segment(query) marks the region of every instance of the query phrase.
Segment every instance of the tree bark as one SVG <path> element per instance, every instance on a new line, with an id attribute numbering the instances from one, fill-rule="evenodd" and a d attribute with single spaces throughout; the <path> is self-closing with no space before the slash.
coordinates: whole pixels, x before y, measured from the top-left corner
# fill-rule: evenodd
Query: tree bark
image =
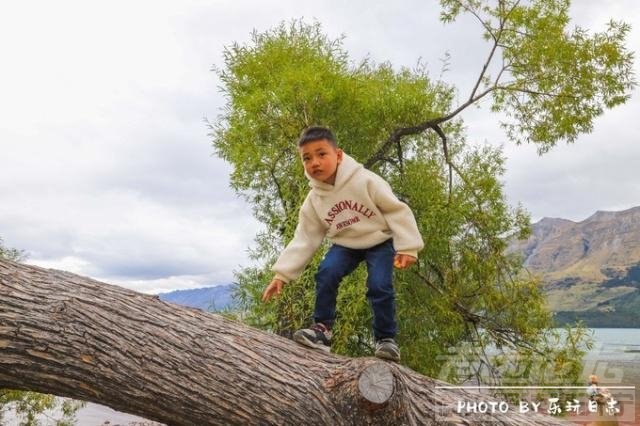
<path id="1" fill-rule="evenodd" d="M 436 389 L 437 381 L 420 375 L 405 367 L 373 358 L 350 358 L 309 350 L 281 337 L 254 329 L 215 314 L 163 302 L 157 298 L 66 272 L 0 260 L 0 387 L 43 392 L 99 403 L 126 412 L 171 425 L 302 425 L 388 425 L 483 424 L 479 416 L 454 413 L 459 400 L 473 401 L 477 396 L 457 390 Z M 491 418 L 497 425 L 562 424 L 556 419 L 541 415 L 523 415 L 511 412 Z"/>

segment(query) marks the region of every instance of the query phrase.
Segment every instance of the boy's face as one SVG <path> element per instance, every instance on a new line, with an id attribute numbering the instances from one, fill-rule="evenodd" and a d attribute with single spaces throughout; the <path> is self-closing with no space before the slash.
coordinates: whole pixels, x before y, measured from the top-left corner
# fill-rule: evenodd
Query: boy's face
<path id="1" fill-rule="evenodd" d="M 337 168 L 342 160 L 343 152 L 340 148 L 335 148 L 327 139 L 322 139 L 308 142 L 298 149 L 299 150 L 306 173 L 313 178 L 332 185 L 335 183 Z"/>

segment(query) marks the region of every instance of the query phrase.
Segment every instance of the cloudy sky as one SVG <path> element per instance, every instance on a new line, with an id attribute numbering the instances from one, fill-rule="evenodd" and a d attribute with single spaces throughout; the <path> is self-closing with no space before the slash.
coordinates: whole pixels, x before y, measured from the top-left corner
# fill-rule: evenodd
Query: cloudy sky
<path id="1" fill-rule="evenodd" d="M 451 66 L 443 79 L 458 86 L 462 99 L 468 91 L 487 51 L 479 36 L 480 28 L 468 18 L 447 27 L 438 21 L 439 6 L 436 0 L 358 1 L 256 0 L 109 1 L 27 0 L 0 4 L 0 235 L 7 246 L 26 250 L 31 264 L 64 269 L 150 293 L 233 281 L 233 271 L 249 263 L 246 251 L 260 226 L 252 219 L 250 208 L 228 188 L 229 167 L 213 155 L 206 120 L 215 121 L 223 102 L 212 66 L 221 65 L 224 46 L 247 42 L 253 29 L 263 31 L 291 18 L 317 19 L 332 38 L 345 34 L 344 44 L 355 61 L 368 55 L 375 60 L 413 67 L 421 57 L 437 78 L 445 52 L 451 53 Z M 635 92 L 632 101 L 596 120 L 594 132 L 567 146 L 560 146 L 540 158 L 533 147 L 504 145 L 508 159 L 505 186 L 511 204 L 522 203 L 536 220 L 546 216 L 583 220 L 597 210 L 620 210 L 640 205 L 640 177 L 637 172 L 640 149 L 638 139 L 640 102 Z M 640 51 L 640 3 L 635 0 L 573 0 L 572 13 L 575 23 L 598 32 L 611 17 L 633 24 L 628 48 Z M 504 144 L 505 137 L 486 108 L 465 113 L 469 139 L 474 143 Z"/>

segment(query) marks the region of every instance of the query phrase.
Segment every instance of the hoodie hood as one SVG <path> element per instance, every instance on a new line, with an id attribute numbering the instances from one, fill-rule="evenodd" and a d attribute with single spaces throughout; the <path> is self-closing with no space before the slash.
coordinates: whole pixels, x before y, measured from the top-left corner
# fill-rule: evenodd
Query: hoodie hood
<path id="1" fill-rule="evenodd" d="M 363 165 L 359 163 L 347 154 L 343 152 L 342 160 L 338 166 L 334 185 L 329 184 L 309 176 L 305 170 L 304 174 L 309 179 L 309 183 L 313 191 L 314 191 L 321 196 L 340 190 L 358 170 L 363 169 Z"/>

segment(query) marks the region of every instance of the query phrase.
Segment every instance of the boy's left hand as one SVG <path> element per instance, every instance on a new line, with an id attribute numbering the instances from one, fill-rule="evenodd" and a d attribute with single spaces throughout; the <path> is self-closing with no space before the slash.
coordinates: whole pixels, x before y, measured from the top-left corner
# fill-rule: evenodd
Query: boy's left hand
<path id="1" fill-rule="evenodd" d="M 416 263 L 417 259 L 416 257 L 410 255 L 402 254 L 396 254 L 394 258 L 394 266 L 399 269 L 404 269 L 408 268 L 414 264 Z"/>

